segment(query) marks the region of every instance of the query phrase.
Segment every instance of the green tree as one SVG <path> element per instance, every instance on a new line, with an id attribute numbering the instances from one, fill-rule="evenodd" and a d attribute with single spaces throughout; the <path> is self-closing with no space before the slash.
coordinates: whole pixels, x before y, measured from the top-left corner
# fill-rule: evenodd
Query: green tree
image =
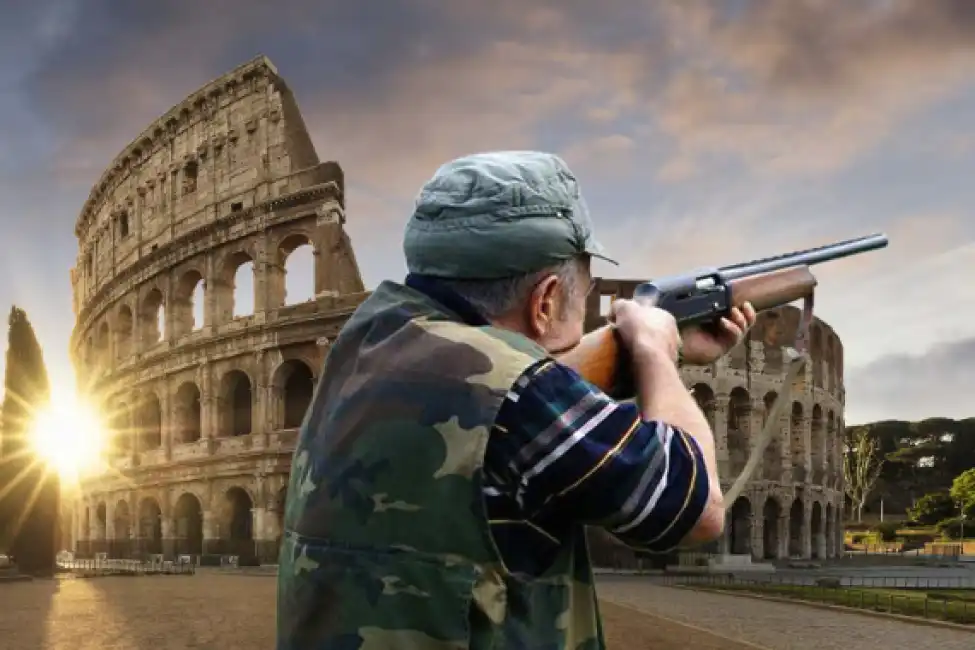
<path id="1" fill-rule="evenodd" d="M 29 441 L 29 432 L 35 412 L 46 405 L 50 398 L 49 382 L 41 348 L 27 314 L 14 305 L 8 317 L 8 342 L 4 382 L 4 394 L 0 419 L 3 434 L 2 445 L 3 461 L 0 465 L 0 493 L 5 494 L 0 504 L 0 542 L 14 557 L 19 567 L 26 573 L 49 573 L 53 568 L 58 520 L 60 487 L 57 475 L 35 456 Z"/>
<path id="2" fill-rule="evenodd" d="M 914 506 L 908 509 L 907 513 L 913 522 L 929 526 L 934 525 L 943 520 L 948 519 L 955 515 L 955 502 L 948 492 L 937 492 L 924 495 L 918 499 Z"/>
<path id="3" fill-rule="evenodd" d="M 975 512 L 975 468 L 971 468 L 958 475 L 954 480 L 951 487 L 950 494 L 955 504 L 959 505 L 966 516 L 972 516 Z"/>

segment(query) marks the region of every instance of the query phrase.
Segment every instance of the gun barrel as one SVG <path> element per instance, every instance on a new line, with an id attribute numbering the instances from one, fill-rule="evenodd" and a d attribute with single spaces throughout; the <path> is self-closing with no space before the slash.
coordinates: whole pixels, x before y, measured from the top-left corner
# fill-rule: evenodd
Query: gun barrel
<path id="1" fill-rule="evenodd" d="M 875 234 L 788 254 L 718 268 L 718 274 L 726 281 L 770 272 L 801 265 L 809 266 L 883 248 L 888 245 L 888 237 L 883 234 Z"/>

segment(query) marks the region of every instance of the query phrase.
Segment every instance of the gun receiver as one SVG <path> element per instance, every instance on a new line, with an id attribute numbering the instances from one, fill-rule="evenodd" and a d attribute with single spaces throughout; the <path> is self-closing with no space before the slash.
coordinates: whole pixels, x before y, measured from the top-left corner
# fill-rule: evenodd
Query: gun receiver
<path id="1" fill-rule="evenodd" d="M 810 268 L 814 265 L 886 247 L 889 239 L 881 233 L 814 248 L 757 260 L 661 278 L 637 285 L 632 299 L 654 305 L 673 313 L 679 327 L 716 323 L 736 306 L 749 302 L 760 312 L 806 298 L 811 320 L 811 300 L 817 281 Z M 620 399 L 633 397 L 632 371 L 617 332 L 612 325 L 605 325 L 584 336 L 579 345 L 559 358 L 560 362 L 572 367 L 589 381 L 611 395 Z"/>

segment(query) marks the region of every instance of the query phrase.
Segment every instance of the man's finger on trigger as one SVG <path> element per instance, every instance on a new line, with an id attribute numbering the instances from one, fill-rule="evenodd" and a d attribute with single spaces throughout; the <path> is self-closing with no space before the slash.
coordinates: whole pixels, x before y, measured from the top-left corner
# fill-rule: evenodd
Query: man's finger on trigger
<path id="1" fill-rule="evenodd" d="M 736 325 L 742 330 L 748 329 L 748 322 L 744 314 L 741 310 L 737 308 L 733 308 L 730 314 L 732 322 Z"/>

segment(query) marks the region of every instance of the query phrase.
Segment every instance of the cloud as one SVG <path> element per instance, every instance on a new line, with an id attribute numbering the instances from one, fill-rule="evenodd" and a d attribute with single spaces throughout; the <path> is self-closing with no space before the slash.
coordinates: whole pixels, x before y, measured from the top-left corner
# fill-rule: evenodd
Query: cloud
<path id="1" fill-rule="evenodd" d="M 21 62 L 1 66 L 0 133 L 6 148 L 0 152 L 0 219 L 18 225 L 17 243 L 2 262 L 10 285 L 0 296 L 35 304 L 66 330 L 67 313 L 44 302 L 52 286 L 67 296 L 67 271 L 75 254 L 70 228 L 90 187 L 116 154 L 150 122 L 192 91 L 258 53 L 268 53 L 294 91 L 321 157 L 341 161 L 348 179 L 349 229 L 368 284 L 402 273 L 399 239 L 415 193 L 438 165 L 455 156 L 483 149 L 540 148 L 562 152 L 580 177 L 601 237 L 623 265 L 603 272 L 639 278 L 758 257 L 885 229 L 892 237 L 890 250 L 816 269 L 823 284 L 817 307 L 847 342 L 848 368 L 867 365 L 893 350 L 921 354 L 935 341 L 956 338 L 975 313 L 975 297 L 962 277 L 972 260 L 975 225 L 967 211 L 975 195 L 963 169 L 972 157 L 969 102 L 932 121 L 930 112 L 974 91 L 975 11 L 967 0 L 726 0 L 563 0 L 559 2 L 392 0 L 379 12 L 365 3 L 229 0 L 135 3 L 118 0 L 46 0 L 8 11 L 0 28 L 0 60 Z M 39 245 L 57 251 L 57 264 L 34 260 Z"/>
<path id="2" fill-rule="evenodd" d="M 848 422 L 857 423 L 893 417 L 916 420 L 931 417 L 963 418 L 972 416 L 972 388 L 975 384 L 975 337 L 940 344 L 919 355 L 898 354 L 885 356 L 864 367 L 848 373 L 846 384 L 848 388 L 848 402 L 856 405 L 848 411 Z M 893 411 L 891 405 L 900 405 Z"/>
<path id="3" fill-rule="evenodd" d="M 681 180 L 693 176 L 696 161 L 713 156 L 731 156 L 764 173 L 818 175 L 837 171 L 871 150 L 899 123 L 926 106 L 951 95 L 972 82 L 971 67 L 975 58 L 975 12 L 965 0 L 901 0 L 839 4 L 826 0 L 771 0 L 737 3 L 745 8 L 729 17 L 729 3 L 691 2 L 668 6 L 679 33 L 688 41 L 685 47 L 699 52 L 690 56 L 692 63 L 673 76 L 657 104 L 661 131 L 674 139 L 676 155 L 661 172 L 662 180 Z"/>

